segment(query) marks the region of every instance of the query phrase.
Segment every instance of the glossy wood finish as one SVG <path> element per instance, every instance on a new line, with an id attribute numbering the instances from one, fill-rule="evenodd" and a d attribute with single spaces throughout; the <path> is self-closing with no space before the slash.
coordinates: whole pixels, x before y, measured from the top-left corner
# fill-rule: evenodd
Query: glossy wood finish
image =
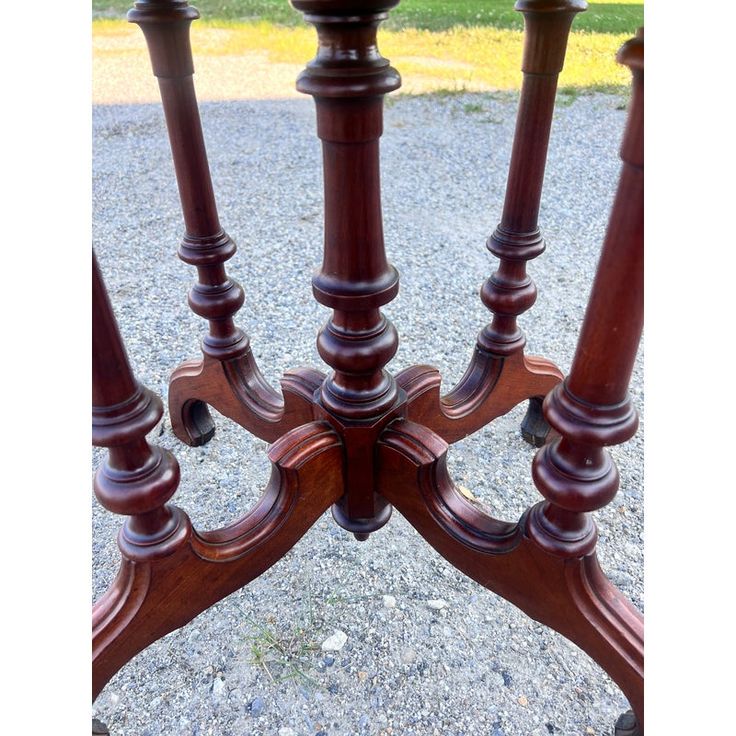
<path id="1" fill-rule="evenodd" d="M 376 0 L 352 4 L 319 0 L 292 0 L 292 4 L 318 30 L 318 53 L 297 80 L 297 89 L 315 98 L 318 132 L 323 150 L 325 205 L 323 265 L 312 281 L 316 301 L 334 310 L 331 318 L 319 333 L 317 344 L 320 355 L 333 370 L 321 385 L 318 403 L 325 416 L 342 434 L 345 452 L 345 495 L 333 509 L 334 520 L 362 540 L 389 520 L 391 509 L 376 491 L 374 448 L 379 432 L 395 414 L 400 398 L 396 381 L 384 368 L 397 351 L 399 335 L 379 309 L 398 294 L 399 274 L 387 261 L 384 245 L 380 190 L 379 139 L 383 131 L 383 95 L 400 87 L 400 76 L 378 52 L 377 27 L 399 0 Z"/>
<path id="2" fill-rule="evenodd" d="M 309 407 L 292 394 L 286 400 L 265 381 L 253 357 L 248 336 L 234 324 L 234 316 L 244 303 L 245 295 L 240 285 L 227 276 L 224 265 L 236 252 L 235 242 L 222 228 L 218 216 L 193 81 L 194 68 L 189 36 L 191 22 L 199 17 L 199 12 L 182 0 L 140 0 L 128 14 L 128 19 L 141 27 L 147 41 L 154 74 L 158 80 L 176 174 L 185 226 L 185 234 L 179 249 L 180 259 L 197 268 L 198 280 L 189 293 L 189 305 L 196 314 L 208 320 L 209 332 L 202 340 L 203 359 L 180 366 L 172 376 L 169 394 L 169 411 L 174 432 L 182 442 L 195 446 L 210 441 L 215 429 L 207 408 L 208 404 L 265 440 L 272 441 L 288 430 L 309 420 Z"/>
<path id="3" fill-rule="evenodd" d="M 543 251 L 537 218 L 557 75 L 561 68 L 572 18 L 585 4 L 568 0 L 518 0 L 526 19 L 525 73 L 503 218 L 488 244 L 501 263 L 483 288 L 483 299 L 495 315 L 482 334 L 465 379 L 443 398 L 437 370 L 416 365 L 394 377 L 385 369 L 398 347 L 398 332 L 380 311 L 398 292 L 398 275 L 386 257 L 382 229 L 379 154 L 384 94 L 399 87 L 400 77 L 378 50 L 376 29 L 399 0 L 291 0 L 318 32 L 318 53 L 298 79 L 298 88 L 315 98 L 318 134 L 322 142 L 325 192 L 324 259 L 312 282 L 315 299 L 334 310 L 317 338 L 319 352 L 331 370 L 298 369 L 285 374 L 280 395 L 263 382 L 245 337 L 232 321 L 244 292 L 226 276 L 223 263 L 235 250 L 217 218 L 193 89 L 188 30 L 195 13 L 183 1 L 139 2 L 130 17 L 144 29 L 162 91 L 187 230 L 180 253 L 200 274 L 189 302 L 211 325 L 203 344 L 204 359 L 179 366 L 171 379 L 169 404 L 176 435 L 190 445 L 205 441 L 213 434 L 206 403 L 271 443 L 272 475 L 259 502 L 240 521 L 215 531 L 196 531 L 184 512 L 168 504 L 178 485 L 179 467 L 171 454 L 148 444 L 145 437 L 162 416 L 161 402 L 134 379 L 96 263 L 93 267 L 94 314 L 93 419 L 94 443 L 111 449 L 96 477 L 95 492 L 106 509 L 128 516 L 118 539 L 123 561 L 117 579 L 93 609 L 94 696 L 123 664 L 156 639 L 181 626 L 209 606 L 257 577 L 288 551 L 330 506 L 337 522 L 363 540 L 389 520 L 394 505 L 441 555 L 469 576 L 576 643 L 609 673 L 630 700 L 637 718 L 626 733 L 643 734 L 643 617 L 603 575 L 595 555 L 597 532 L 590 513 L 613 500 L 618 484 L 617 471 L 604 446 L 624 441 L 636 431 L 637 418 L 626 393 L 642 327 L 643 166 L 643 33 L 624 46 L 618 59 L 633 69 L 634 91 L 622 150 L 623 171 L 571 373 L 565 380 L 547 360 L 527 357 L 517 319 L 534 301 L 536 289 L 526 273 L 526 262 Z M 543 414 L 557 435 L 537 453 L 531 473 L 544 499 L 513 522 L 494 519 L 456 489 L 445 468 L 448 445 L 528 398 L 548 391 Z"/>
<path id="4" fill-rule="evenodd" d="M 480 296 L 493 315 L 492 322 L 480 332 L 470 364 L 458 384 L 445 396 L 440 396 L 441 376 L 437 370 L 426 365 L 398 374 L 397 380 L 410 396 L 409 418 L 430 428 L 449 442 L 454 442 L 476 431 L 526 399 L 532 400 L 521 430 L 526 440 L 540 447 L 550 429 L 540 417 L 541 400 L 563 377 L 559 369 L 545 358 L 524 356 L 525 337 L 517 323 L 517 317 L 530 308 L 536 300 L 537 288 L 526 272 L 526 263 L 544 252 L 545 244 L 538 226 L 538 216 L 558 78 L 563 66 L 569 33 L 575 15 L 588 7 L 584 0 L 517 0 L 515 8 L 524 14 L 525 38 L 522 66 L 523 78 L 502 218 L 486 245 L 500 261 L 499 267 L 483 285 Z"/>
<path id="5" fill-rule="evenodd" d="M 115 672 L 146 646 L 194 618 L 200 612 L 257 577 L 282 557 L 338 498 L 342 490 L 340 439 L 326 422 L 310 422 L 292 430 L 271 446 L 268 454 L 273 466 L 271 478 L 256 506 L 241 519 L 221 529 L 203 532 L 196 531 L 184 511 L 166 504 L 178 486 L 179 467 L 171 453 L 148 444 L 145 437 L 163 415 L 161 401 L 134 380 L 99 270 L 93 263 L 93 444 L 110 448 L 109 457 L 95 476 L 95 494 L 106 509 L 128 516 L 118 540 L 123 562 L 114 583 L 93 607 L 93 699 Z"/>

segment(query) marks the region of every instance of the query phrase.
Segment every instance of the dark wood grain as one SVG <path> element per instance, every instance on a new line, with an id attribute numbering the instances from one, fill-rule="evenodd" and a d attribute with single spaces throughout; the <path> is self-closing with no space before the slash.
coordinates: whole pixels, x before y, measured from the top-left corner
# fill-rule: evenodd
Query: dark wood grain
<path id="1" fill-rule="evenodd" d="M 444 396 L 440 395 L 440 374 L 427 366 L 410 369 L 397 376 L 397 381 L 410 395 L 409 418 L 429 427 L 449 442 L 454 442 L 476 431 L 525 400 L 532 399 L 521 430 L 525 439 L 535 445 L 542 445 L 550 430 L 539 413 L 539 402 L 563 377 L 559 369 L 547 359 L 523 355 L 526 339 L 516 319 L 534 304 L 538 290 L 526 271 L 526 263 L 544 252 L 545 244 L 538 226 L 538 218 L 558 77 L 563 67 L 569 33 L 575 14 L 588 8 L 584 0 L 517 0 L 515 8 L 524 15 L 525 28 L 522 66 L 523 78 L 501 222 L 487 241 L 487 247 L 499 260 L 499 267 L 482 286 L 481 299 L 494 318 L 480 333 L 469 366 L 457 385 Z"/>
<path id="2" fill-rule="evenodd" d="M 227 275 L 224 264 L 237 252 L 235 242 L 223 229 L 219 220 L 193 81 L 194 68 L 189 36 L 191 22 L 199 17 L 198 11 L 181 0 L 140 0 L 128 14 L 128 20 L 140 26 L 146 38 L 154 74 L 158 80 L 179 191 L 186 232 L 179 248 L 180 259 L 197 268 L 198 280 L 189 292 L 189 305 L 195 313 L 208 321 L 209 332 L 202 340 L 203 359 L 181 365 L 172 375 L 169 396 L 169 411 L 174 432 L 180 440 L 196 447 L 212 439 L 215 428 L 207 408 L 208 404 L 265 440 L 272 441 L 288 430 L 311 419 L 310 408 L 293 395 L 284 398 L 265 381 L 253 356 L 248 336 L 234 324 L 234 316 L 244 303 L 245 295 L 241 286 Z"/>
<path id="3" fill-rule="evenodd" d="M 399 275 L 387 260 L 383 235 L 379 155 L 384 95 L 400 86 L 400 77 L 378 50 L 376 31 L 398 0 L 291 0 L 317 30 L 318 52 L 297 81 L 298 90 L 314 96 L 324 171 L 324 257 L 312 281 L 315 298 L 333 311 L 316 342 L 330 373 L 304 368 L 287 372 L 277 393 L 262 378 L 246 337 L 232 319 L 244 300 L 243 290 L 226 276 L 224 264 L 236 248 L 219 224 L 193 87 L 189 24 L 199 15 L 182 0 L 138 2 L 129 17 L 143 28 L 161 88 L 187 231 L 179 255 L 199 271 L 189 304 L 210 323 L 201 360 L 181 364 L 171 378 L 169 402 L 175 434 L 190 445 L 207 441 L 214 431 L 207 404 L 269 443 L 272 474 L 259 501 L 243 518 L 219 530 L 196 531 L 185 513 L 169 503 L 179 483 L 179 465 L 172 454 L 148 443 L 146 437 L 163 415 L 161 400 L 135 380 L 97 264 L 93 259 L 93 443 L 110 451 L 95 477 L 96 498 L 111 512 L 127 516 L 118 539 L 122 561 L 116 580 L 93 608 L 93 696 L 97 695 L 114 673 L 145 647 L 257 577 L 283 556 L 330 506 L 337 522 L 362 540 L 388 522 L 394 505 L 435 549 L 460 570 L 574 642 L 606 670 L 628 698 L 635 714 L 618 722 L 618 734 L 643 735 L 643 617 L 603 574 L 596 558 L 597 532 L 591 513 L 611 502 L 618 488 L 618 473 L 606 446 L 630 439 L 639 422 L 627 392 L 643 324 L 643 31 L 623 47 L 617 58 L 633 70 L 633 93 L 621 153 L 623 167 L 600 260 L 570 373 L 566 378 L 547 360 L 524 355 L 525 338 L 516 319 L 533 304 L 537 291 L 525 268 L 544 248 L 537 221 L 555 91 L 573 16 L 586 6 L 581 0 L 517 0 L 526 21 L 522 90 L 502 221 L 487 244 L 500 263 L 481 293 L 494 318 L 479 336 L 473 360 L 461 382 L 444 397 L 438 370 L 416 365 L 393 377 L 386 367 L 398 348 L 398 332 L 380 310 L 398 293 Z M 445 467 L 448 445 L 482 426 L 529 398 L 536 426 L 527 423 L 527 436 L 540 444 L 551 425 L 555 433 L 535 456 L 531 474 L 544 499 L 512 522 L 495 519 L 456 489 Z"/>
<path id="4" fill-rule="evenodd" d="M 324 254 L 322 266 L 311 282 L 316 300 L 334 312 L 319 334 L 317 344 L 320 355 L 332 369 L 319 390 L 319 408 L 343 437 L 345 456 L 345 495 L 332 511 L 337 522 L 363 540 L 388 521 L 392 509 L 375 490 L 374 445 L 383 426 L 394 416 L 400 400 L 396 379 L 384 369 L 398 349 L 398 333 L 379 308 L 391 301 L 398 292 L 399 277 L 395 268 L 389 264 L 385 253 L 381 207 L 379 139 L 383 131 L 383 95 L 400 87 L 400 77 L 377 49 L 377 27 L 399 0 L 366 0 L 356 3 L 292 0 L 293 4 L 318 31 L 318 53 L 297 80 L 297 90 L 314 96 L 317 119 L 317 133 L 322 142 L 324 178 Z"/>
<path id="5" fill-rule="evenodd" d="M 198 533 L 183 510 L 167 504 L 179 484 L 179 467 L 172 453 L 147 443 L 145 436 L 158 422 L 163 411 L 160 399 L 139 384 L 133 376 L 97 263 L 93 260 L 93 444 L 109 448 L 109 456 L 95 475 L 95 492 L 100 503 L 112 512 L 128 516 L 117 541 L 123 561 L 112 585 L 93 607 L 93 699 L 118 669 L 149 644 L 191 620 L 194 616 L 263 573 L 287 552 L 342 493 L 341 450 L 338 436 L 326 422 L 311 422 L 289 432 L 271 447 L 272 476 L 259 501 L 246 516 L 222 529 Z"/>

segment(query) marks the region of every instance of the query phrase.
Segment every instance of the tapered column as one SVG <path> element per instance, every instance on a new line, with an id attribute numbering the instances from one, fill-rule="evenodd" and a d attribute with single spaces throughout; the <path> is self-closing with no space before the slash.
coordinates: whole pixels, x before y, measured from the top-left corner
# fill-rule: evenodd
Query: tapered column
<path id="1" fill-rule="evenodd" d="M 545 443 L 549 430 L 541 411 L 542 398 L 563 378 L 561 371 L 548 359 L 524 355 L 525 337 L 516 319 L 534 304 L 538 290 L 526 271 L 526 263 L 542 253 L 545 247 L 537 222 L 559 72 L 563 66 L 569 33 L 574 16 L 588 7 L 584 0 L 517 0 L 515 8 L 523 13 L 525 22 L 522 85 L 502 218 L 486 245 L 500 260 L 499 267 L 481 287 L 481 299 L 493 314 L 492 321 L 479 333 L 469 365 L 459 382 L 444 396 L 440 395 L 441 373 L 430 366 L 415 366 L 396 375 L 399 384 L 407 393 L 409 406 L 408 417 L 430 428 L 448 442 L 455 442 L 485 426 L 523 401 L 529 400 L 529 407 L 521 427 L 523 438 L 538 447 Z"/>
<path id="2" fill-rule="evenodd" d="M 323 146 L 325 205 L 324 259 L 321 270 L 313 277 L 313 292 L 318 302 L 333 309 L 333 314 L 318 336 L 318 351 L 332 370 L 321 386 L 318 402 L 346 431 L 346 468 L 348 493 L 341 510 L 335 511 L 339 522 L 361 535 L 387 521 L 386 504 L 374 497 L 373 445 L 380 425 L 398 401 L 396 381 L 384 368 L 396 352 L 399 340 L 395 329 L 379 309 L 393 299 L 398 290 L 398 272 L 388 263 L 384 248 L 379 175 L 379 141 L 383 125 L 383 95 L 400 87 L 400 76 L 378 52 L 376 37 L 378 25 L 399 0 L 292 0 L 293 7 L 305 13 L 305 19 L 316 26 L 319 40 L 318 53 L 299 77 L 296 88 L 315 97 L 317 116 L 317 131 Z"/>
<path id="3" fill-rule="evenodd" d="M 618 490 L 619 478 L 617 468 L 605 446 L 622 443 L 634 435 L 639 420 L 627 391 L 643 326 L 643 200 L 644 196 L 643 121 L 644 58 L 643 29 L 619 51 L 618 60 L 630 67 L 633 73 L 633 91 L 621 154 L 623 166 L 603 248 L 576 351 L 569 376 L 546 397 L 544 404 L 545 418 L 562 436 L 541 449 L 533 462 L 533 479 L 546 500 L 532 509 L 527 526 L 528 537 L 549 554 L 570 561 L 593 555 L 597 539 L 597 530 L 590 513 L 610 503 Z M 618 681 L 634 708 L 637 723 L 619 722 L 616 734 L 643 735 L 643 649 L 630 656 L 631 667 Z M 637 619 L 629 615 L 631 631 L 642 627 L 640 614 Z"/>
<path id="4" fill-rule="evenodd" d="M 522 65 L 523 79 L 502 219 L 487 243 L 489 250 L 500 259 L 499 269 L 485 282 L 481 292 L 482 301 L 494 314 L 492 322 L 479 334 L 478 348 L 499 356 L 507 356 L 522 350 L 526 341 L 517 323 L 517 317 L 531 307 L 536 299 L 536 287 L 526 271 L 526 262 L 543 253 L 545 245 L 538 226 L 538 217 L 558 76 L 563 67 L 569 32 L 575 14 L 588 8 L 585 0 L 516 0 L 515 9 L 524 13 L 525 39 Z"/>
<path id="5" fill-rule="evenodd" d="M 221 227 L 217 212 L 193 81 L 194 70 L 189 35 L 191 22 L 199 17 L 199 12 L 184 0 L 141 0 L 128 14 L 128 20 L 140 26 L 146 38 L 154 72 L 159 84 L 179 190 L 186 231 L 179 249 L 179 258 L 197 268 L 198 280 L 189 293 L 189 304 L 195 313 L 209 321 L 209 334 L 201 341 L 204 354 L 221 361 L 244 356 L 249 350 L 249 338 L 233 323 L 233 316 L 244 303 L 244 293 L 241 286 L 227 276 L 224 263 L 236 253 L 235 243 Z"/>
<path id="6" fill-rule="evenodd" d="M 622 48 L 618 58 L 633 69 L 634 84 L 628 122 L 621 150 L 623 166 L 607 233 L 572 366 L 568 377 L 545 399 L 545 418 L 563 436 L 542 449 L 535 458 L 533 470 L 536 484 L 547 500 L 535 516 L 538 542 L 565 556 L 576 556 L 590 552 L 595 544 L 595 527 L 588 513 L 604 506 L 612 500 L 618 488 L 618 472 L 605 446 L 621 443 L 633 436 L 638 425 L 638 418 L 627 391 L 643 325 L 643 32 Z"/>
<path id="7" fill-rule="evenodd" d="M 176 491 L 179 479 L 179 466 L 172 454 L 162 448 L 149 446 L 145 435 L 154 428 L 163 414 L 163 407 L 158 397 L 136 381 L 132 373 L 96 259 L 93 254 L 93 435 L 93 445 L 110 448 L 108 456 L 97 472 L 94 483 L 95 495 L 105 508 L 117 514 L 128 516 L 119 539 L 125 557 L 136 559 L 166 555 L 172 546 L 181 542 L 177 532 L 184 524 L 181 512 L 165 504 Z"/>

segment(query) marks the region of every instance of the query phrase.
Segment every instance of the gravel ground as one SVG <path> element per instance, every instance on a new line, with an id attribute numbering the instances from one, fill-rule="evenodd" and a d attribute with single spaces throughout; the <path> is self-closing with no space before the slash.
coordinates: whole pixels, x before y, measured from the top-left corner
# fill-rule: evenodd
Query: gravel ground
<path id="1" fill-rule="evenodd" d="M 259 579 L 144 651 L 112 679 L 92 708 L 116 736 L 191 735 L 337 735 L 349 734 L 526 736 L 608 734 L 627 703 L 612 681 L 582 652 L 453 569 L 395 512 L 390 524 L 361 545 L 325 516 L 288 555 Z M 451 97 L 401 97 L 389 101 L 381 153 L 387 252 L 403 278 L 401 293 L 384 311 L 396 323 L 402 342 L 391 370 L 424 361 L 439 366 L 448 387 L 462 375 L 477 332 L 488 318 L 477 291 L 495 264 L 483 243 L 500 217 L 515 114 L 515 101 L 504 96 L 470 95 Z M 319 265 L 321 249 L 321 160 L 311 99 L 204 102 L 202 114 L 222 223 L 240 245 L 229 271 L 248 293 L 237 323 L 249 332 L 260 367 L 274 385 L 287 367 L 321 364 L 314 345 L 314 334 L 328 313 L 311 299 L 310 272 Z M 196 356 L 204 324 L 187 309 L 185 295 L 194 273 L 174 256 L 183 227 L 162 115 L 158 105 L 97 105 L 94 110 L 94 243 L 138 379 L 165 396 L 168 375 L 179 362 Z M 540 220 L 549 250 L 529 266 L 540 292 L 536 306 L 522 318 L 530 353 L 543 354 L 568 370 L 619 173 L 618 146 L 625 118 L 619 98 L 600 95 L 581 98 L 556 112 Z M 176 501 L 202 530 L 236 519 L 255 502 L 269 475 L 265 444 L 218 416 L 215 440 L 201 448 L 188 448 L 174 439 L 166 416 L 154 441 L 175 451 L 183 472 Z M 528 472 L 534 451 L 519 439 L 522 406 L 449 450 L 451 475 L 489 505 L 498 517 L 513 519 L 539 498 Z M 643 590 L 643 426 L 636 438 L 613 451 L 621 472 L 621 493 L 599 514 L 601 563 L 612 579 L 641 609 Z M 94 503 L 93 593 L 97 598 L 113 579 L 119 558 L 114 539 L 121 521 Z M 339 630 L 348 636 L 342 650 L 325 653 L 320 645 Z M 631 387 L 636 406 L 643 408 L 641 355 Z"/>

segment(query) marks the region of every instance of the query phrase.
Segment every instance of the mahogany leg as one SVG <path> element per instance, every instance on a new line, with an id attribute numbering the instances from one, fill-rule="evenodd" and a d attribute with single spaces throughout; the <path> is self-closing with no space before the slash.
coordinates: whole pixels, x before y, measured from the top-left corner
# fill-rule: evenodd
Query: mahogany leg
<path id="1" fill-rule="evenodd" d="M 517 0 L 515 9 L 524 14 L 525 40 L 522 66 L 523 78 L 502 219 L 486 246 L 500 261 L 498 269 L 481 288 L 481 299 L 493 314 L 492 322 L 481 331 L 468 368 L 458 384 L 440 399 L 440 373 L 429 366 L 419 366 L 397 375 L 397 381 L 409 394 L 409 418 L 424 424 L 451 443 L 471 434 L 527 399 L 531 399 L 527 415 L 522 425 L 522 437 L 536 446 L 543 444 L 550 429 L 539 411 L 539 402 L 564 376 L 550 360 L 524 355 L 525 337 L 516 320 L 535 303 L 537 290 L 526 270 L 526 263 L 544 252 L 545 244 L 538 227 L 538 217 L 558 76 L 563 67 L 569 33 L 575 14 L 588 8 L 585 0 Z M 419 386 L 414 384 L 416 370 L 425 375 Z"/>
<path id="2" fill-rule="evenodd" d="M 379 139 L 383 130 L 383 95 L 400 87 L 400 76 L 378 52 L 376 29 L 399 0 L 363 0 L 351 3 L 327 2 L 320 0 L 292 0 L 292 5 L 305 14 L 305 19 L 316 27 L 318 38 L 317 54 L 297 79 L 297 90 L 314 96 L 317 116 L 317 133 L 322 142 L 325 202 L 324 253 L 322 267 L 312 280 L 314 298 L 334 312 L 319 334 L 317 344 L 321 357 L 332 369 L 316 395 L 316 411 L 336 428 L 343 440 L 345 456 L 345 494 L 333 508 L 334 520 L 362 541 L 388 521 L 392 507 L 376 492 L 375 445 L 380 430 L 395 416 L 402 399 L 395 380 L 385 367 L 398 349 L 398 332 L 380 310 L 398 293 L 399 275 L 386 258 L 382 221 L 379 158 Z"/>
<path id="3" fill-rule="evenodd" d="M 628 698 L 637 713 L 641 713 L 643 704 L 643 624 L 641 615 L 601 572 L 594 550 L 573 558 L 565 558 L 540 547 L 529 535 L 530 512 L 526 512 L 517 524 L 496 520 L 457 490 L 447 474 L 446 463 L 447 444 L 437 435 L 418 424 L 399 418 L 382 433 L 378 448 L 380 470 L 379 481 L 381 492 L 430 544 L 455 567 L 485 587 L 510 601 L 532 618 L 564 635 L 587 653 L 606 670 Z"/>
<path id="4" fill-rule="evenodd" d="M 223 264 L 236 253 L 236 245 L 219 222 L 193 80 L 194 70 L 189 35 L 191 22 L 199 17 L 199 12 L 182 0 L 139 0 L 128 14 L 128 20 L 140 26 L 146 38 L 154 74 L 158 79 L 178 185 L 186 232 L 179 249 L 179 258 L 197 268 L 198 280 L 189 293 L 189 305 L 196 314 L 208 320 L 209 332 L 202 340 L 203 360 L 182 364 L 172 375 L 169 396 L 169 408 L 174 434 L 188 445 L 200 445 L 212 438 L 215 428 L 206 405 L 211 405 L 269 443 L 288 430 L 312 418 L 310 404 L 293 398 L 288 402 L 265 381 L 256 364 L 247 335 L 235 325 L 233 318 L 244 302 L 244 292 L 240 285 L 228 277 Z"/>
<path id="5" fill-rule="evenodd" d="M 549 394 L 544 403 L 545 418 L 560 436 L 537 452 L 532 471 L 535 484 L 546 500 L 527 511 L 517 525 L 492 519 L 455 489 L 446 471 L 446 442 L 428 428 L 402 418 L 391 423 L 379 439 L 380 490 L 386 497 L 449 562 L 485 586 L 511 601 L 533 618 L 555 629 L 582 648 L 610 674 L 629 700 L 635 716 L 622 715 L 617 726 L 618 733 L 644 735 L 643 679 L 644 675 L 643 616 L 602 573 L 596 557 L 597 529 L 590 513 L 610 503 L 618 490 L 618 472 L 605 446 L 622 442 L 634 435 L 639 421 L 627 392 L 643 324 L 643 30 L 620 50 L 618 60 L 632 68 L 634 85 L 627 126 L 621 150 L 623 164 L 619 185 L 570 375 Z"/>
<path id="6" fill-rule="evenodd" d="M 582 555 L 591 555 L 596 543 L 597 531 L 589 513 L 610 503 L 618 489 L 618 472 L 605 446 L 622 443 L 634 435 L 639 420 L 628 395 L 628 386 L 643 325 L 643 211 L 644 189 L 643 123 L 644 69 L 644 37 L 641 28 L 636 37 L 624 44 L 618 55 L 618 61 L 630 67 L 633 74 L 632 97 L 621 152 L 623 165 L 607 233 L 570 374 L 544 401 L 544 413 L 549 423 L 560 433 L 560 437 L 540 450 L 533 463 L 533 479 L 546 501 L 534 507 L 529 518 L 527 534 L 539 547 L 571 564 Z M 636 663 L 642 667 L 641 676 L 632 683 L 633 692 L 627 692 L 637 723 L 633 726 L 627 716 L 620 719 L 618 729 L 621 733 L 644 734 L 643 690 L 643 653 L 637 653 Z"/>
<path id="7" fill-rule="evenodd" d="M 134 379 L 96 261 L 93 266 L 93 444 L 110 448 L 109 457 L 95 475 L 95 492 L 100 503 L 110 511 L 129 516 L 117 538 L 123 561 L 114 582 L 93 607 L 93 699 L 118 669 L 149 644 L 182 626 L 211 605 L 253 580 L 280 559 L 342 494 L 341 442 L 326 422 L 311 422 L 289 432 L 271 447 L 269 455 L 273 467 L 270 481 L 258 503 L 241 519 L 219 530 L 197 533 L 184 511 L 166 504 L 177 488 L 180 469 L 173 454 L 147 443 L 145 436 L 161 419 L 163 409 L 159 399 Z"/>

